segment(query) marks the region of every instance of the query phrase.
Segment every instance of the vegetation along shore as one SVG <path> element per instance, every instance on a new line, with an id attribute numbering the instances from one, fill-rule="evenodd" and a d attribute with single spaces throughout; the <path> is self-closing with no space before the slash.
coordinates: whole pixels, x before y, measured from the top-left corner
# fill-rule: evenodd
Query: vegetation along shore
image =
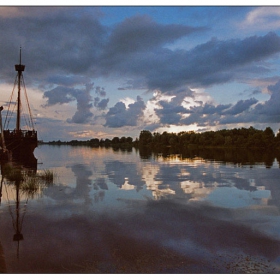
<path id="1" fill-rule="evenodd" d="M 158 149 L 166 147 L 184 148 L 193 147 L 212 148 L 210 147 L 233 148 L 260 149 L 280 149 L 280 129 L 276 136 L 270 126 L 263 130 L 256 129 L 252 126 L 248 128 L 242 128 L 226 129 L 215 131 L 198 132 L 190 131 L 184 131 L 177 133 L 173 133 L 165 132 L 161 133 L 155 132 L 153 133 L 147 130 L 142 130 L 139 136 L 134 141 L 132 137 L 115 137 L 111 139 L 101 139 L 95 138 L 88 140 L 55 141 L 45 142 L 40 142 L 44 144 L 61 145 L 84 145 L 94 147 L 122 147 L 126 148 L 133 147 L 143 147 L 156 148 Z"/>

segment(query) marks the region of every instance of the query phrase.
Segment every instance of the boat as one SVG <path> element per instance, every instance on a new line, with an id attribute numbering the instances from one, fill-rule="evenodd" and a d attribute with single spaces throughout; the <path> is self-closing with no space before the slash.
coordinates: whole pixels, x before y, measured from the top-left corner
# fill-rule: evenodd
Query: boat
<path id="1" fill-rule="evenodd" d="M 4 136 L 3 138 L 3 133 L 2 116 L 3 106 L 0 106 L 0 128 L 1 138 L 0 153 L 0 157 L 1 161 L 9 161 L 13 158 L 10 157 L 12 156 L 10 151 L 6 148 Z"/>
<path id="2" fill-rule="evenodd" d="M 21 63 L 21 47 L 20 52 L 19 64 L 15 64 L 15 71 L 17 72 L 11 97 L 9 102 L 3 129 L 2 128 L 2 117 L 1 120 L 1 135 L 2 140 L 1 147 L 4 153 L 7 149 L 13 160 L 27 161 L 30 160 L 34 161 L 34 150 L 38 145 L 37 132 L 35 128 L 26 91 L 23 75 L 26 66 Z M 15 127 L 14 129 L 9 129 L 10 123 L 14 123 Z M 27 107 L 28 114 L 26 114 L 21 111 Z M 24 126 L 22 126 L 22 119 L 26 120 Z M 14 94 L 16 88 L 17 90 L 17 94 Z M 18 98 L 14 101 L 12 99 L 16 97 Z M 14 112 L 16 112 L 16 116 L 15 118 Z"/>

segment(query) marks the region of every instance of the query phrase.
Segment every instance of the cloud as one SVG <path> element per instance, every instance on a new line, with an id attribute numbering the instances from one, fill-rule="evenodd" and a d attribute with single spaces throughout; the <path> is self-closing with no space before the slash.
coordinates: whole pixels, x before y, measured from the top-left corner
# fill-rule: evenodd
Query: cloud
<path id="1" fill-rule="evenodd" d="M 141 88 L 149 86 L 148 77 L 152 77 L 149 72 L 152 70 L 155 74 L 161 70 L 162 66 L 167 67 L 164 63 L 166 60 L 166 55 L 167 49 L 164 48 L 167 44 L 179 39 L 192 33 L 200 32 L 208 29 L 204 27 L 194 27 L 177 24 L 162 25 L 157 23 L 147 16 L 135 16 L 125 20 L 112 29 L 111 33 L 108 34 L 107 40 L 101 52 L 98 68 L 96 72 L 101 75 L 115 75 L 119 77 L 125 75 L 125 77 L 128 81 L 128 85 L 124 87 L 120 87 L 120 89 L 135 87 L 136 83 Z"/>
<path id="2" fill-rule="evenodd" d="M 163 124 L 179 124 L 183 113 L 187 113 L 187 109 L 180 104 L 184 101 L 180 99 L 181 103 L 177 101 L 177 97 L 173 97 L 170 102 L 162 100 L 158 101 L 157 105 L 161 106 L 160 107 L 159 109 L 155 108 L 154 110 L 157 115 L 160 119 L 160 123 Z"/>
<path id="3" fill-rule="evenodd" d="M 277 98 L 280 93 L 279 89 L 280 87 L 278 84 L 269 88 L 273 93 L 269 101 L 262 103 L 255 98 L 251 98 L 246 100 L 240 100 L 233 104 L 221 104 L 215 105 L 206 99 L 203 101 L 198 100 L 198 93 L 194 91 L 189 90 L 185 92 L 181 90 L 181 94 L 175 95 L 168 99 L 165 99 L 166 95 L 160 93 L 154 96 L 154 112 L 159 119 L 148 127 L 156 129 L 160 126 L 178 125 L 176 126 L 189 125 L 195 125 L 205 127 L 209 127 L 237 123 L 250 123 L 257 121 L 263 123 L 272 121 L 275 122 L 271 116 L 275 110 L 277 116 L 280 105 Z"/>
<path id="4" fill-rule="evenodd" d="M 207 103 L 204 103 L 199 106 L 192 106 L 187 110 L 188 116 L 184 118 L 181 118 L 180 122 L 187 125 L 196 124 L 200 126 L 213 126 L 230 124 L 261 123 L 272 123 L 276 124 L 280 122 L 280 81 L 275 84 L 268 87 L 268 91 L 272 94 L 271 95 L 270 99 L 264 102 L 261 102 L 254 98 L 251 98 L 247 100 L 240 100 L 234 104 L 220 105 L 215 105 Z"/>
<path id="5" fill-rule="evenodd" d="M 258 35 L 233 39 L 208 38 L 214 34 L 208 25 L 198 26 L 195 20 L 193 25 L 161 23 L 146 15 L 137 15 L 119 19 L 117 24 L 112 24 L 102 18 L 99 7 L 52 7 L 48 8 L 34 7 L 1 7 L 0 12 L 0 36 L 1 80 L 12 83 L 11 66 L 18 62 L 19 45 L 22 45 L 22 60 L 28 72 L 29 84 L 44 89 L 45 107 L 76 102 L 78 108 L 71 118 L 65 117 L 69 123 L 90 123 L 97 117 L 93 115 L 94 110 L 107 110 L 98 116 L 99 124 L 104 123 L 106 128 L 116 128 L 124 126 L 136 126 L 144 121 L 143 114 L 146 104 L 138 96 L 137 101 L 128 105 L 121 101 L 110 106 L 105 87 L 99 86 L 84 88 L 85 84 L 90 85 L 94 79 L 104 81 L 109 78 L 115 88 L 121 90 L 141 89 L 145 94 L 157 91 L 162 95 L 150 100 L 155 107 L 155 121 L 145 123 L 151 127 L 162 125 L 181 125 L 185 124 L 214 125 L 233 123 L 239 121 L 247 122 L 254 119 L 263 122 L 268 120 L 275 121 L 278 117 L 278 94 L 275 88 L 270 87 L 271 100 L 261 103 L 255 99 L 241 100 L 234 104 L 216 105 L 212 103 L 199 100 L 196 93 L 188 88 L 204 88 L 228 82 L 248 82 L 248 76 L 252 82 L 263 80 L 262 89 L 272 82 L 266 77 L 268 73 L 273 80 L 279 78 L 267 62 L 280 52 L 280 38 L 276 31 L 260 36 Z M 247 21 L 259 25 L 268 23 L 268 15 L 276 16 L 269 23 L 278 23 L 279 7 L 259 7 L 251 11 L 246 18 Z M 187 44 L 185 39 L 189 36 L 196 37 L 195 43 Z M 124 100 L 127 96 L 122 95 L 119 99 Z M 206 39 L 198 36 L 207 35 Z"/>
<path id="6" fill-rule="evenodd" d="M 278 6 L 272 6 L 270 7 L 259 7 L 254 9 L 248 13 L 244 21 L 240 24 L 241 28 L 246 28 L 250 27 L 255 28 L 267 30 L 275 29 L 280 27 L 280 7 Z"/>
<path id="7" fill-rule="evenodd" d="M 91 118 L 92 118 L 93 114 L 90 110 L 93 106 L 91 102 L 92 98 L 90 94 L 91 89 L 93 88 L 93 84 L 87 84 L 86 86 L 86 90 L 84 91 L 76 91 L 75 90 L 74 95 L 77 101 L 77 110 L 72 118 L 73 119 L 67 120 L 68 122 L 79 123 L 88 123 Z"/>
<path id="8" fill-rule="evenodd" d="M 58 74 L 79 75 L 84 74 L 97 62 L 98 52 L 101 48 L 102 44 L 101 36 L 105 34 L 105 29 L 98 21 L 94 13 L 95 8 L 89 9 L 93 12 L 91 16 L 82 13 L 83 9 L 79 9 L 71 7 L 59 8 L 55 8 L 50 11 L 46 8 L 38 8 L 34 10 L 31 6 L 24 9 L 24 15 L 29 13 L 29 17 L 23 16 L 18 16 L 16 20 L 13 18 L 0 18 L 0 27 L 2 31 L 0 35 L 1 41 L 6 43 L 0 45 L 0 52 L 5 54 L 3 63 L 1 68 L 5 70 L 7 80 L 9 76 L 8 72 L 10 65 L 18 61 L 19 46 L 22 45 L 22 57 L 23 63 L 28 62 L 27 68 L 32 77 L 40 79 L 46 79 L 48 75 L 54 76 Z M 39 9 L 42 13 L 37 13 Z"/>
<path id="9" fill-rule="evenodd" d="M 280 121 L 280 80 L 274 85 L 268 86 L 268 89 L 270 93 L 271 91 L 271 96 L 269 100 L 268 100 L 263 103 L 258 104 L 255 108 L 254 113 L 259 116 L 259 121 L 266 122 L 272 122 L 279 123 Z"/>
<path id="10" fill-rule="evenodd" d="M 67 119 L 67 123 L 89 123 L 92 119 L 94 115 L 91 111 L 93 106 L 101 110 L 105 110 L 107 107 L 110 98 L 100 100 L 99 96 L 106 97 L 106 93 L 105 89 L 99 86 L 94 87 L 94 83 L 89 83 L 84 85 L 85 89 L 78 89 L 73 87 L 71 82 L 68 83 L 68 78 L 64 79 L 61 79 L 67 81 L 64 83 L 70 86 L 58 86 L 51 90 L 44 92 L 43 98 L 47 99 L 46 104 L 42 106 L 45 107 L 52 106 L 58 104 L 66 104 L 75 101 L 77 102 L 77 110 L 71 119 Z M 93 92 L 98 95 L 98 96 L 93 99 L 90 92 Z M 92 100 L 94 102 L 92 105 Z"/>
<path id="11" fill-rule="evenodd" d="M 94 98 L 94 106 L 98 108 L 98 109 L 105 110 L 107 107 L 109 100 L 109 98 L 100 100 L 100 99 L 101 98 L 98 97 Z"/>
<path id="12" fill-rule="evenodd" d="M 95 89 L 95 93 L 100 96 L 106 96 L 106 92 L 104 88 L 99 86 L 98 85 Z"/>
<path id="13" fill-rule="evenodd" d="M 190 51 L 188 60 L 185 61 L 194 69 L 190 76 L 191 80 L 197 79 L 201 85 L 208 85 L 225 81 L 228 81 L 235 78 L 240 68 L 250 65 L 254 67 L 253 63 L 276 53 L 280 51 L 280 37 L 274 33 L 271 32 L 264 36 L 256 36 L 248 37 L 242 40 L 237 39 L 222 41 L 215 39 L 215 38 L 204 44 L 199 45 Z M 199 78 L 196 78 L 197 74 Z"/>
<path id="14" fill-rule="evenodd" d="M 136 78 L 132 79 L 130 79 L 125 82 L 124 86 L 118 88 L 118 90 L 126 90 L 141 89 L 146 90 L 147 88 L 146 86 L 145 79 L 141 78 L 138 79 Z"/>
<path id="15" fill-rule="evenodd" d="M 88 84 L 85 86 L 85 90 L 78 89 L 61 86 L 59 86 L 51 90 L 44 93 L 43 98 L 47 98 L 47 103 L 43 106 L 51 106 L 57 104 L 63 104 L 68 103 L 72 101 L 77 101 L 77 110 L 72 118 L 67 120 L 67 122 L 72 123 L 88 123 L 91 118 L 93 117 L 93 113 L 90 112 L 90 110 L 93 106 L 91 102 L 92 100 L 90 93 L 93 87 L 93 84 Z"/>
<path id="16" fill-rule="evenodd" d="M 254 98 L 250 98 L 252 99 L 245 100 L 241 100 L 239 101 L 233 106 L 229 109 L 225 111 L 225 115 L 226 114 L 236 115 L 241 113 L 245 111 L 250 108 L 250 107 L 258 102 L 258 100 Z"/>
<path id="17" fill-rule="evenodd" d="M 125 103 L 121 102 L 116 103 L 114 107 L 110 108 L 105 117 L 106 121 L 105 126 L 110 127 L 134 126 L 136 126 L 138 122 L 138 121 L 143 115 L 143 111 L 146 107 L 145 104 L 142 99 L 138 96 L 137 97 L 137 101 L 128 105 L 128 108 L 126 108 Z"/>
<path id="18" fill-rule="evenodd" d="M 223 40 L 213 39 L 188 50 L 181 49 L 169 50 L 168 45 L 189 35 L 209 30 L 205 27 L 197 27 L 180 24 L 161 24 L 156 22 L 148 16 L 139 15 L 128 18 L 109 28 L 100 23 L 95 7 L 88 8 L 90 12 L 84 13 L 85 9 L 66 8 L 49 10 L 41 16 L 24 16 L 33 11 L 30 6 L 24 10 L 24 15 L 18 14 L 17 19 L 0 17 L 1 39 L 0 53 L 4 54 L 1 66 L 2 78 L 11 81 L 10 74 L 10 65 L 17 62 L 18 57 L 19 41 L 23 48 L 23 62 L 28 62 L 27 68 L 32 78 L 37 82 L 51 84 L 64 85 L 72 83 L 85 83 L 82 77 L 86 79 L 114 76 L 127 80 L 127 84 L 119 89 L 132 88 L 140 88 L 152 91 L 157 89 L 165 92 L 183 86 L 208 86 L 241 78 L 240 73 L 249 67 L 251 72 L 259 70 L 259 75 L 269 70 L 259 61 L 280 52 L 280 37 L 273 32 L 263 36 L 254 36 L 243 39 Z M 89 16 L 91 11 L 94 16 Z M 79 78 L 72 79 L 75 75 Z"/>
<path id="19" fill-rule="evenodd" d="M 229 104 L 223 105 L 224 104 L 216 105 L 216 106 L 212 104 L 206 103 L 201 109 L 201 114 L 221 114 L 232 105 Z"/>
<path id="20" fill-rule="evenodd" d="M 68 103 L 75 100 L 74 96 L 73 95 L 76 90 L 74 89 L 62 86 L 57 86 L 57 87 L 49 91 L 46 91 L 43 96 L 43 98 L 47 98 L 47 104 L 44 106 L 51 106 L 57 104 L 61 104 Z"/>
<path id="21" fill-rule="evenodd" d="M 186 109 L 182 106 L 173 106 L 173 104 L 165 101 L 161 101 L 159 104 L 163 107 L 160 109 L 155 109 L 156 114 L 160 117 L 160 123 L 165 124 L 176 124 L 180 123 L 181 117 L 181 113 L 185 113 L 186 111 Z"/>
<path id="22" fill-rule="evenodd" d="M 126 19 L 122 22 L 116 26 L 111 35 L 105 51 L 106 54 L 112 54 L 110 58 L 114 57 L 118 57 L 118 54 L 124 54 L 143 52 L 147 52 L 147 50 L 151 50 L 156 49 L 164 44 L 171 43 L 180 38 L 195 32 L 204 31 L 208 28 L 202 27 L 196 27 L 186 26 L 178 24 L 169 24 L 167 25 L 159 24 L 151 19 L 149 16 L 143 15 L 137 15 Z"/>
<path id="23" fill-rule="evenodd" d="M 41 8 L 43 7 L 38 7 L 32 6 L 34 7 L 14 6 L 7 6 L 5 7 L 0 7 L 0 17 L 3 18 L 20 18 L 18 17 L 33 18 L 44 17 L 49 14 L 51 13 L 53 14 L 57 14 L 61 12 L 61 11 L 65 9 L 64 7 L 52 7 L 48 6 L 43 9 Z M 73 8 L 71 8 L 66 10 L 68 10 L 68 12 L 72 10 L 73 13 L 76 10 Z"/>
<path id="24" fill-rule="evenodd" d="M 276 54 L 280 51 L 280 37 L 272 32 L 262 36 L 254 36 L 243 39 L 226 40 L 222 41 L 215 38 L 190 50 L 171 50 L 160 47 L 153 51 L 148 49 L 140 54 L 135 53 L 133 56 L 126 56 L 126 60 L 122 59 L 118 61 L 118 71 L 131 76 L 143 77 L 148 90 L 159 90 L 164 92 L 178 88 L 187 85 L 195 87 L 204 87 L 236 80 L 244 81 L 244 75 L 245 71 L 251 70 L 246 74 L 251 73 L 262 75 L 270 70 L 264 64 L 262 65 L 261 60 Z"/>

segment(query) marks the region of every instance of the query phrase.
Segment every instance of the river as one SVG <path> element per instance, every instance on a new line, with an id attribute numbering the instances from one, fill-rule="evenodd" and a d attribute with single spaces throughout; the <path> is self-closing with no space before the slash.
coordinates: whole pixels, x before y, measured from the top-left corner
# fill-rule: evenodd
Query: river
<path id="1" fill-rule="evenodd" d="M 42 145 L 35 149 L 35 156 L 38 161 L 34 173 L 41 174 L 48 169 L 53 172 L 54 178 L 52 182 L 38 184 L 35 191 L 24 191 L 24 181 L 17 182 L 4 175 L 4 167 L 1 165 L 0 244 L 0 272 L 17 273 L 172 273 L 280 273 L 280 172 L 278 159 L 271 157 L 267 160 L 262 160 L 263 155 L 256 155 L 244 161 L 244 152 L 240 151 L 242 160 L 238 160 L 237 152 L 231 152 L 231 156 L 221 151 L 217 156 L 194 153 L 185 155 L 181 154 L 142 152 L 135 150 L 114 150 L 110 148 L 100 148 Z"/>

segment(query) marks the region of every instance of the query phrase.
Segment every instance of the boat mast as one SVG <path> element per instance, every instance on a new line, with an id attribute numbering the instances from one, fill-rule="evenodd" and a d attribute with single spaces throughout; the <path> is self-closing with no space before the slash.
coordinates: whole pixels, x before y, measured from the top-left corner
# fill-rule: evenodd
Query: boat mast
<path id="1" fill-rule="evenodd" d="M 0 126 L 1 126 L 0 130 L 1 134 L 2 148 L 5 152 L 6 149 L 5 141 L 4 136 L 3 130 L 2 119 L 2 114 L 3 106 L 1 106 L 0 109 Z"/>
<path id="2" fill-rule="evenodd" d="M 18 95 L 17 112 L 17 117 L 16 128 L 16 132 L 19 133 L 20 129 L 20 119 L 21 111 L 20 113 L 21 99 L 21 82 L 22 72 L 24 71 L 25 67 L 25 65 L 22 65 L 21 62 L 21 46 L 20 49 L 20 63 L 15 65 L 15 71 L 19 72 L 18 73 L 17 75 L 18 79 Z"/>

